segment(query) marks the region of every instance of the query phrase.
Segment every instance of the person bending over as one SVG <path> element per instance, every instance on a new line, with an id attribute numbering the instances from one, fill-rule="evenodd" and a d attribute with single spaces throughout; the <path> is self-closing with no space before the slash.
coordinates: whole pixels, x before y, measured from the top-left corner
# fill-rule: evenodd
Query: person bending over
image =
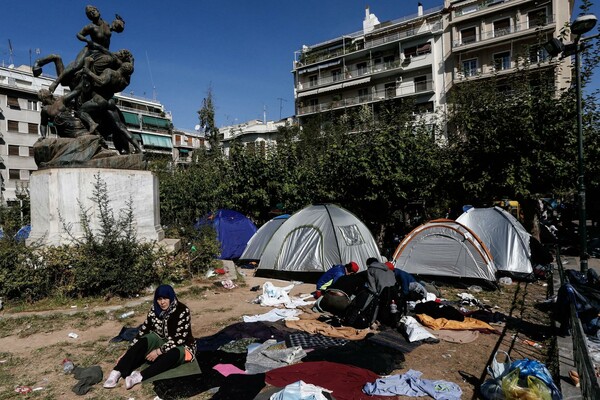
<path id="1" fill-rule="evenodd" d="M 192 333 L 190 312 L 187 306 L 178 301 L 173 288 L 168 285 L 161 285 L 155 290 L 153 305 L 132 344 L 118 360 L 116 365 L 103 385 L 106 388 L 114 388 L 121 377 L 125 377 L 125 388 L 129 389 L 141 382 L 186 362 L 190 362 L 195 358 L 196 343 Z M 138 368 L 146 362 L 150 364 L 142 372 Z"/>
<path id="2" fill-rule="evenodd" d="M 352 261 L 350 263 L 343 265 L 341 264 L 333 266 L 320 277 L 317 282 L 316 287 L 315 297 L 317 298 L 321 296 L 322 292 L 326 290 L 328 287 L 334 283 L 341 277 L 348 274 L 352 274 L 358 272 L 360 268 L 356 262 Z"/>

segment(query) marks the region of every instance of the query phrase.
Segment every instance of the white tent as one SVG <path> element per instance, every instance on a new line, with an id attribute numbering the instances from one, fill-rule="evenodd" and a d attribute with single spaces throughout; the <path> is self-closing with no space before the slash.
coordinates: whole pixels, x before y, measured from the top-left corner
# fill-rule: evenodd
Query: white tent
<path id="1" fill-rule="evenodd" d="M 476 234 L 456 221 L 445 219 L 440 219 L 427 222 L 417 227 L 406 236 L 398 246 L 393 256 L 395 267 L 416 275 L 479 279 L 496 282 L 495 268 L 489 251 Z"/>
<path id="2" fill-rule="evenodd" d="M 498 207 L 490 208 L 471 208 L 458 217 L 456 221 L 468 227 L 479 236 L 489 249 L 493 257 L 497 269 L 504 272 L 522 274 L 528 274 L 532 272 L 530 242 L 531 236 L 516 218 L 508 212 Z"/>
<path id="3" fill-rule="evenodd" d="M 240 260 L 260 260 L 265 247 L 270 240 L 272 236 L 290 216 L 287 213 L 276 217 L 268 221 L 259 228 L 257 232 L 252 236 L 248 242 L 244 251 L 240 257 Z"/>
<path id="4" fill-rule="evenodd" d="M 275 231 L 263 252 L 257 270 L 257 274 L 270 275 L 274 272 L 305 272 L 322 273 L 329 269 L 334 264 L 344 264 L 354 260 L 362 269 L 366 269 L 365 262 L 369 257 L 380 258 L 380 253 L 373 237 L 365 224 L 350 212 L 338 206 L 331 204 L 320 204 L 306 207 L 292 215 Z"/>

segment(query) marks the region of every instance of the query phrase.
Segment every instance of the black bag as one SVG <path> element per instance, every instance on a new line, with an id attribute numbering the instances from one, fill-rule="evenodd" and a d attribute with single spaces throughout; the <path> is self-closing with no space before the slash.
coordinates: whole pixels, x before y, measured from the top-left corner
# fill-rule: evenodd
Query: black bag
<path id="1" fill-rule="evenodd" d="M 369 328 L 376 318 L 379 305 L 378 297 L 366 289 L 359 292 L 346 308 L 343 322 L 345 326 L 350 326 L 359 329 Z"/>
<path id="2" fill-rule="evenodd" d="M 407 309 L 406 300 L 402 297 L 400 288 L 398 284 L 392 286 L 386 287 L 383 289 L 379 297 L 379 310 L 377 316 L 377 320 L 382 323 L 391 327 L 396 327 L 401 317 L 406 314 Z M 395 304 L 396 312 L 392 314 L 392 302 Z"/>

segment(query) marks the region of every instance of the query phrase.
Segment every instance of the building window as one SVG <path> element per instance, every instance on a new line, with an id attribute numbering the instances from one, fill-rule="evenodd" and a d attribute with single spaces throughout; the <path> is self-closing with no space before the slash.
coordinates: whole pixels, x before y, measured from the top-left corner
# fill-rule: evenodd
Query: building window
<path id="1" fill-rule="evenodd" d="M 537 46 L 531 46 L 529 49 L 529 61 L 532 63 L 537 63 L 546 61 L 549 57 L 547 52 L 543 47 Z"/>
<path id="2" fill-rule="evenodd" d="M 464 45 L 476 42 L 477 38 L 476 34 L 476 30 L 475 26 L 470 28 L 464 29 L 460 31 L 461 39 L 461 44 Z"/>
<path id="3" fill-rule="evenodd" d="M 334 82 L 342 80 L 342 70 L 340 69 L 334 69 L 336 70 L 332 70 L 331 75 L 332 75 L 332 79 Z"/>
<path id="4" fill-rule="evenodd" d="M 33 111 L 40 111 L 39 108 L 39 103 L 36 101 L 31 100 L 27 100 L 27 109 Z"/>
<path id="5" fill-rule="evenodd" d="M 470 60 L 466 60 L 462 62 L 462 71 L 464 76 L 467 77 L 475 76 L 477 73 L 477 59 L 472 59 Z"/>
<path id="6" fill-rule="evenodd" d="M 395 56 L 393 55 L 389 55 L 391 56 L 385 56 L 383 59 L 385 69 L 393 68 L 394 66 Z"/>
<path id="7" fill-rule="evenodd" d="M 11 156 L 19 156 L 19 146 L 15 145 L 8 145 L 8 155 Z"/>
<path id="8" fill-rule="evenodd" d="M 7 123 L 7 130 L 13 132 L 19 132 L 18 121 L 8 120 Z"/>
<path id="9" fill-rule="evenodd" d="M 317 75 L 313 75 L 309 76 L 309 86 L 312 87 L 317 85 L 318 83 L 318 79 Z"/>
<path id="10" fill-rule="evenodd" d="M 19 98 L 12 96 L 7 96 L 7 106 L 11 109 L 15 109 L 20 110 Z"/>
<path id="11" fill-rule="evenodd" d="M 549 21 L 545 9 L 537 9 L 539 10 L 532 11 L 527 14 L 528 16 L 528 24 L 529 28 L 534 28 L 540 26 L 546 25 Z"/>
<path id="12" fill-rule="evenodd" d="M 416 53 L 416 55 L 420 55 L 429 54 L 431 53 L 431 44 L 428 42 L 427 42 L 417 46 Z"/>
<path id="13" fill-rule="evenodd" d="M 9 169 L 9 179 L 12 180 L 20 180 L 20 170 L 16 169 Z"/>
<path id="14" fill-rule="evenodd" d="M 38 134 L 38 124 L 32 123 L 28 123 L 28 133 L 33 134 Z"/>
<path id="15" fill-rule="evenodd" d="M 396 95 L 396 82 L 392 82 L 394 83 L 389 83 L 385 84 L 384 88 L 385 92 L 385 98 L 387 99 L 394 98 Z"/>
<path id="16" fill-rule="evenodd" d="M 419 114 L 426 113 L 432 113 L 434 110 L 434 105 L 433 100 L 429 102 L 416 104 L 415 107 L 415 113 Z"/>
<path id="17" fill-rule="evenodd" d="M 506 35 L 510 33 L 511 33 L 510 24 L 510 20 L 509 18 L 505 18 L 505 19 L 494 21 L 493 25 L 494 27 L 494 37 L 498 37 Z"/>
<path id="18" fill-rule="evenodd" d="M 427 85 L 427 77 L 425 76 L 421 76 L 419 77 L 415 77 L 414 82 L 415 88 L 415 92 L 420 92 L 428 90 Z"/>
<path id="19" fill-rule="evenodd" d="M 367 88 L 361 88 L 363 89 L 359 89 L 358 92 L 359 102 L 365 102 L 369 100 L 369 89 Z"/>
<path id="20" fill-rule="evenodd" d="M 29 152 L 29 157 L 34 157 L 34 148 L 32 147 L 27 148 L 30 150 L 28 150 Z"/>
<path id="21" fill-rule="evenodd" d="M 510 52 L 504 52 L 500 53 L 494 54 L 494 66 L 496 71 L 505 70 L 509 69 L 511 66 L 510 56 Z"/>
<path id="22" fill-rule="evenodd" d="M 410 58 L 416 56 L 417 54 L 417 46 L 413 46 L 411 47 L 405 48 L 403 52 L 406 58 Z"/>
<path id="23" fill-rule="evenodd" d="M 357 67 L 357 72 L 359 76 L 366 74 L 368 72 L 367 69 L 367 63 L 365 62 L 361 62 L 356 65 Z"/>

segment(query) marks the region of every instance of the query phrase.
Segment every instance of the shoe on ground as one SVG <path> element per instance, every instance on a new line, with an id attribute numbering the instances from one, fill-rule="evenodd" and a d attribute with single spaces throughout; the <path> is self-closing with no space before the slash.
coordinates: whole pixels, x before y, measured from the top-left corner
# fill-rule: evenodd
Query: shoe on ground
<path id="1" fill-rule="evenodd" d="M 570 370 L 569 372 L 569 376 L 575 386 L 576 387 L 580 387 L 580 379 L 578 373 L 574 370 Z"/>
<path id="2" fill-rule="evenodd" d="M 109 376 L 102 386 L 105 388 L 112 388 L 116 387 L 121 375 L 120 371 L 112 370 L 109 375 Z"/>
<path id="3" fill-rule="evenodd" d="M 140 372 L 138 371 L 133 371 L 131 375 L 125 378 L 125 385 L 126 389 L 130 389 L 141 382 L 143 378 Z"/>

